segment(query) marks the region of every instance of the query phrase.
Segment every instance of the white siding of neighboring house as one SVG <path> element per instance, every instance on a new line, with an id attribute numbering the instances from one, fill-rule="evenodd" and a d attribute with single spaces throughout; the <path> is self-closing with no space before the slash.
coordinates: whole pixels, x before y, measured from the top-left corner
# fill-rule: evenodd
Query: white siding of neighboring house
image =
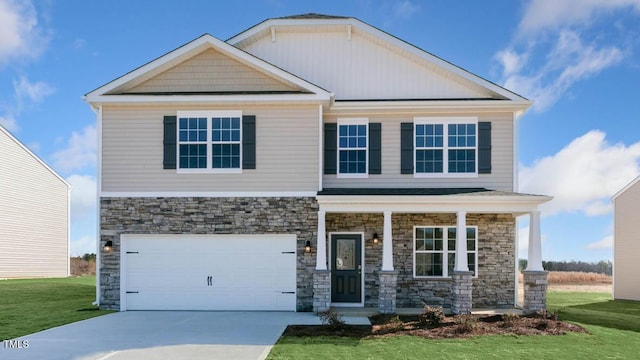
<path id="1" fill-rule="evenodd" d="M 0 129 L 0 278 L 37 277 L 64 277 L 69 275 L 69 204 L 68 200 L 69 192 L 68 185 L 7 133 Z"/>
<path id="2" fill-rule="evenodd" d="M 636 182 L 617 196 L 614 200 L 614 211 L 615 215 L 614 228 L 614 285 L 613 290 L 615 299 L 640 300 L 640 226 L 638 226 L 638 219 L 640 215 L 640 182 Z"/>
<path id="3" fill-rule="evenodd" d="M 350 99 L 405 99 L 482 98 L 496 97 L 490 91 L 439 68 L 425 60 L 378 39 L 355 27 L 351 27 L 350 39 L 347 25 L 326 25 L 309 27 L 275 27 L 275 40 L 267 33 L 259 35 L 236 44 L 240 48 L 281 68 L 334 93 L 337 100 Z"/>
<path id="4" fill-rule="evenodd" d="M 220 92 L 255 91 L 298 91 L 299 89 L 291 84 L 285 84 L 258 71 L 213 49 L 209 49 L 132 88 L 125 90 L 124 93 L 185 92 Z"/>
<path id="5" fill-rule="evenodd" d="M 311 192 L 317 191 L 319 179 L 318 170 L 319 112 L 318 105 L 287 107 L 232 106 L 223 108 L 187 106 L 172 107 L 159 105 L 154 107 L 127 107 L 105 106 L 103 110 L 102 131 L 102 191 L 115 192 Z M 163 170 L 163 116 L 176 114 L 177 110 L 217 110 L 242 110 L 244 115 L 256 115 L 256 169 L 245 170 L 240 174 L 180 174 L 173 170 Z"/>
<path id="6" fill-rule="evenodd" d="M 374 116 L 368 117 L 370 123 L 381 123 L 382 129 L 382 174 L 376 175 L 370 175 L 366 178 L 340 178 L 336 175 L 323 175 L 323 187 L 328 188 L 383 187 L 409 188 L 414 187 L 484 187 L 490 189 L 506 191 L 513 191 L 513 117 L 511 113 L 498 113 L 494 114 L 482 114 L 478 116 L 478 122 L 490 121 L 492 125 L 492 169 L 491 174 L 481 174 L 477 177 L 465 178 L 446 177 L 416 178 L 412 175 L 401 174 L 400 167 L 400 122 L 413 122 L 414 115 L 382 116 Z M 416 113 L 415 117 L 430 116 L 446 118 L 448 116 L 472 116 L 468 114 L 427 115 Z M 336 122 L 337 116 L 326 116 L 324 122 Z M 357 117 L 366 117 L 359 114 Z"/>

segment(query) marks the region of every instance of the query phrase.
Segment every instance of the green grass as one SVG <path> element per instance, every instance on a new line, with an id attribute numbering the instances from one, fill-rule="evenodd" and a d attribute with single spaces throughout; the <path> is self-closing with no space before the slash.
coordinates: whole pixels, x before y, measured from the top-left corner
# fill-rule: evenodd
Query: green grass
<path id="1" fill-rule="evenodd" d="M 468 339 L 430 340 L 408 336 L 371 339 L 361 339 L 330 337 L 282 337 L 270 353 L 268 360 L 291 359 L 415 359 L 423 358 L 438 359 L 503 359 L 526 358 L 561 359 L 618 359 L 637 358 L 640 353 L 640 302 L 618 301 L 611 301 L 609 293 L 550 292 L 548 298 L 549 310 L 560 312 L 560 319 L 580 324 L 586 328 L 591 334 L 570 333 L 562 336 L 485 336 Z"/>
<path id="2" fill-rule="evenodd" d="M 50 328 L 85 319 L 110 313 L 112 311 L 102 311 L 91 305 L 95 298 L 95 276 L 80 277 L 40 279 L 0 280 L 0 341 L 15 338 Z"/>

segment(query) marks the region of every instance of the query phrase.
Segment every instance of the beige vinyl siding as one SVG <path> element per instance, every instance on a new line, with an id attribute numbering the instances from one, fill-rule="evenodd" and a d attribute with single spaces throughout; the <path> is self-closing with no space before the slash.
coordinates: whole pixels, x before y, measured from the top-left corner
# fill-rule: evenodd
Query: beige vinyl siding
<path id="1" fill-rule="evenodd" d="M 68 186 L 13 139 L 0 130 L 0 278 L 39 277 L 64 277 L 68 275 L 69 250 L 68 245 Z"/>
<path id="2" fill-rule="evenodd" d="M 374 187 L 388 188 L 435 187 L 484 187 L 490 189 L 506 191 L 513 191 L 513 118 L 511 113 L 482 114 L 477 117 L 479 122 L 488 121 L 492 122 L 492 174 L 481 174 L 477 177 L 465 178 L 446 177 L 418 178 L 408 174 L 401 174 L 400 163 L 400 123 L 405 122 L 413 122 L 415 117 L 430 117 L 445 118 L 449 116 L 471 116 L 468 114 L 426 115 L 372 116 L 368 117 L 370 123 L 381 123 L 382 129 L 382 175 L 370 175 L 366 178 L 340 178 L 336 175 L 323 175 L 323 187 L 328 188 L 339 188 Z M 326 116 L 324 122 L 336 122 L 338 117 L 332 116 Z M 360 114 L 358 117 L 367 117 Z"/>
<path id="3" fill-rule="evenodd" d="M 614 227 L 614 286 L 613 290 L 615 299 L 640 300 L 640 226 L 638 226 L 638 216 L 640 213 L 640 182 L 637 182 L 614 199 L 615 214 Z"/>
<path id="4" fill-rule="evenodd" d="M 243 42 L 236 45 L 242 49 L 323 88 L 334 92 L 336 100 L 353 99 L 416 99 L 473 98 L 492 98 L 497 96 L 490 91 L 434 65 L 426 60 L 379 39 L 355 27 L 350 27 L 350 34 L 346 25 L 331 25 L 325 26 L 277 27 L 274 42 L 268 33 L 252 42 Z"/>
<path id="5" fill-rule="evenodd" d="M 129 93 L 200 92 L 229 92 L 252 91 L 300 91 L 295 85 L 282 83 L 236 60 L 230 58 L 212 49 L 210 49 L 202 53 L 124 92 Z"/>
<path id="6" fill-rule="evenodd" d="M 221 108 L 211 107 L 103 107 L 102 140 L 102 190 L 114 192 L 200 192 L 277 191 L 318 191 L 318 109 L 317 105 L 294 107 L 252 107 L 242 106 Z M 163 116 L 176 114 L 176 110 L 242 110 L 244 115 L 256 115 L 256 169 L 243 170 L 241 174 L 204 173 L 192 174 L 180 174 L 175 170 L 163 170 Z"/>

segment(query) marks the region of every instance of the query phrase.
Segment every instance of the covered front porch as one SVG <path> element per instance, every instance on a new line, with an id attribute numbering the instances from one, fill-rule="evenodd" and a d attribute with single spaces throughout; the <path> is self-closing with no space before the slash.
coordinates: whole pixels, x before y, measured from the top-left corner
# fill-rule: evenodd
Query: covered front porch
<path id="1" fill-rule="evenodd" d="M 547 201 L 550 197 L 477 189 L 326 189 L 318 194 L 318 235 L 316 244 L 312 247 L 316 262 L 313 284 L 313 311 L 318 312 L 333 307 L 374 309 L 380 313 L 396 313 L 402 309 L 420 309 L 424 303 L 434 306 L 440 306 L 455 314 L 470 313 L 473 308 L 497 308 L 512 309 L 517 306 L 517 255 L 516 216 L 529 215 L 530 228 L 528 266 L 525 276 L 525 299 L 522 307 L 525 312 L 533 312 L 546 307 L 546 274 L 542 269 L 540 235 L 540 215 L 538 205 Z"/>

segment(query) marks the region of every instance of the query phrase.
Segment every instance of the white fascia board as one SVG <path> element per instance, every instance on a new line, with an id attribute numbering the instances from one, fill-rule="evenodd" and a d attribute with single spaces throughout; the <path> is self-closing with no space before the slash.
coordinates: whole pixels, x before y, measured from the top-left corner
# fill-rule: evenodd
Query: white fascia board
<path id="1" fill-rule="evenodd" d="M 169 104 L 173 103 L 180 104 L 198 104 L 196 103 L 209 104 L 214 101 L 218 104 L 251 102 L 266 103 L 300 102 L 317 103 L 328 103 L 331 99 L 331 94 L 269 94 L 259 95 L 254 95 L 105 95 L 87 96 L 84 100 L 93 105 L 114 104 L 157 104 L 162 103 Z"/>
<path id="2" fill-rule="evenodd" d="M 71 190 L 71 185 L 61 176 L 55 171 L 46 163 L 31 151 L 31 150 L 15 137 L 6 129 L 0 124 L 0 132 L 6 134 L 6 136 L 20 147 L 30 156 L 36 160 L 36 161 L 65 185 L 67 186 L 68 190 Z"/>
<path id="3" fill-rule="evenodd" d="M 250 54 L 232 46 L 208 34 L 206 34 L 154 60 L 98 88 L 85 95 L 84 99 L 88 102 L 92 104 L 97 101 L 100 96 L 141 76 L 148 72 L 158 68 L 180 57 L 188 58 L 189 54 L 195 54 L 199 53 L 207 48 L 213 48 L 231 57 L 235 58 L 267 72 L 278 78 L 285 80 L 318 95 L 332 96 L 332 94 L 316 85 L 308 82 L 269 63 Z"/>
<path id="4" fill-rule="evenodd" d="M 316 197 L 317 192 L 313 191 L 301 191 L 297 192 L 291 191 L 266 191 L 262 192 L 256 191 L 227 191 L 218 192 L 196 191 L 123 191 L 103 191 L 98 195 L 102 198 L 135 198 L 176 197 L 209 197 L 213 198 L 250 197 Z"/>
<path id="5" fill-rule="evenodd" d="M 428 111 L 432 110 L 440 112 L 445 112 L 454 113 L 462 111 L 484 112 L 503 111 L 517 112 L 526 109 L 531 105 L 531 101 L 524 101 L 520 102 L 505 100 L 438 100 L 392 101 L 381 100 L 379 101 L 335 101 L 332 103 L 328 113 L 335 114 L 339 114 L 343 112 L 366 111 Z"/>
<path id="6" fill-rule="evenodd" d="M 509 90 L 438 57 L 420 48 L 355 18 L 339 18 L 335 19 L 270 19 L 259 24 L 227 40 L 227 43 L 234 45 L 261 32 L 274 26 L 293 26 L 316 25 L 343 25 L 352 27 L 368 33 L 372 36 L 379 38 L 398 47 L 398 48 L 414 55 L 422 58 L 450 72 L 515 102 L 528 104 L 527 107 L 531 105 L 531 102 L 525 98 Z"/>
<path id="7" fill-rule="evenodd" d="M 553 199 L 547 196 L 484 196 L 478 197 L 464 196 L 344 196 L 320 195 L 316 197 L 321 210 L 329 212 L 351 212 L 374 213 L 389 211 L 399 213 L 410 213 L 414 212 L 421 213 L 428 212 L 439 213 L 464 211 L 472 213 L 511 213 L 522 214 L 537 210 L 539 205 Z"/>
<path id="8" fill-rule="evenodd" d="M 637 176 L 637 177 L 625 186 L 611 197 L 612 202 L 613 201 L 619 196 L 625 192 L 630 188 L 640 181 L 640 176 Z"/>

